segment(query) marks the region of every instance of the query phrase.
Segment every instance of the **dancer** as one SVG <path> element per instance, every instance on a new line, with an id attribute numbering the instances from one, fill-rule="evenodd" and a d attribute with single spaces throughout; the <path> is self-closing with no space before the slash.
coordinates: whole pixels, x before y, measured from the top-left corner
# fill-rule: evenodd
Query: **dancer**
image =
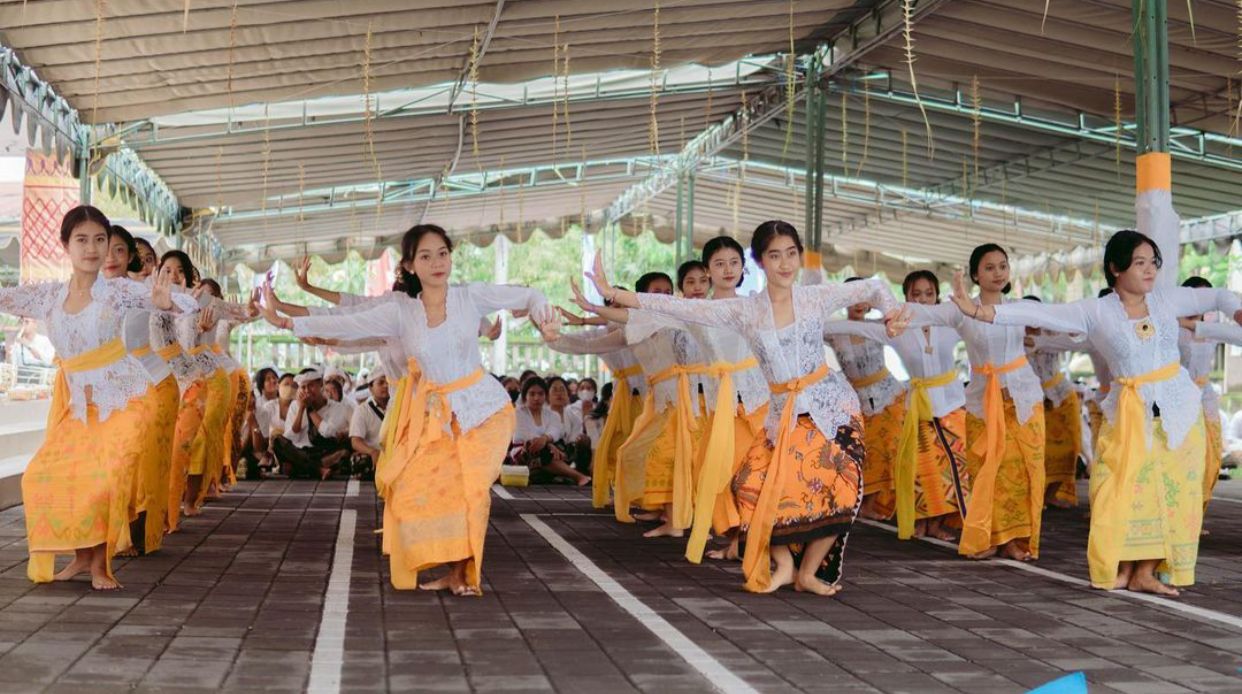
<path id="1" fill-rule="evenodd" d="M 131 547 L 121 553 L 130 557 L 160 550 L 166 528 L 172 443 L 181 392 L 170 365 L 182 355 L 175 336 L 174 315 L 161 311 L 133 310 L 125 313 L 122 337 L 127 353 L 142 365 L 154 386 L 140 399 L 145 412 L 140 423 L 142 431 L 141 456 L 134 478 L 132 505 L 137 519 L 130 524 Z M 104 277 L 110 279 L 138 276 L 142 267 L 134 237 L 120 225 L 112 225 L 108 255 L 103 268 Z"/>
<path id="2" fill-rule="evenodd" d="M 894 502 L 899 539 L 928 536 L 947 541 L 957 539 L 952 529 L 963 527 L 971 485 L 965 463 L 966 417 L 964 389 L 956 373 L 955 348 L 962 339 L 955 329 L 938 325 L 930 325 L 890 338 L 884 325 L 876 321 L 832 321 L 826 325 L 825 335 L 852 335 L 867 339 L 876 345 L 890 345 L 897 353 L 910 376 L 909 387 L 894 459 Z M 908 302 L 932 306 L 939 305 L 939 279 L 929 270 L 917 270 L 903 279 L 903 292 Z"/>
<path id="3" fill-rule="evenodd" d="M 1030 325 L 1063 332 L 1084 333 L 1108 365 L 1117 385 L 1102 404 L 1106 420 L 1101 430 L 1098 461 L 1091 478 L 1091 527 L 1088 542 L 1088 561 L 1093 586 L 1103 589 L 1126 589 L 1175 597 L 1180 593 L 1173 586 L 1193 585 L 1203 508 L 1204 434 L 1200 392 L 1179 362 L 1177 318 L 1218 310 L 1242 323 L 1242 302 L 1229 291 L 1175 287 L 1175 270 L 1160 272 L 1165 253 L 1176 258 L 1179 231 L 1176 222 L 1157 229 L 1158 241 L 1132 229 L 1115 232 L 1105 247 L 1103 271 L 1115 293 L 1103 299 L 1086 299 L 1058 306 L 1031 302 L 978 306 L 965 299 L 960 275 L 955 281 L 955 304 L 977 321 L 1009 326 Z M 1171 586 L 1163 584 L 1155 575 L 1158 566 L 1169 575 Z"/>
<path id="4" fill-rule="evenodd" d="M 128 545 L 132 483 L 143 441 L 141 421 L 146 412 L 141 398 L 155 386 L 139 362 L 127 354 L 121 337 L 126 313 L 131 310 L 194 310 L 194 302 L 172 295 L 167 274 L 160 275 L 150 288 L 128 279 L 106 279 L 98 276 L 108 253 L 110 221 L 95 207 L 78 206 L 64 214 L 59 237 L 72 265 L 71 279 L 0 289 L 0 311 L 45 322 L 60 362 L 45 440 L 21 476 L 29 555 L 27 578 L 36 583 L 68 579 L 88 571 L 94 590 L 112 590 L 120 587 L 111 570 L 111 556 Z M 54 573 L 54 555 L 74 553 L 73 561 L 58 573 Z"/>
<path id="5" fill-rule="evenodd" d="M 1205 320 L 1202 314 L 1179 319 L 1180 330 L 1178 340 L 1180 362 L 1202 394 L 1201 400 L 1205 426 L 1205 471 L 1203 481 L 1203 501 L 1205 514 L 1220 474 L 1224 453 L 1219 398 L 1210 381 L 1210 374 L 1215 358 L 1217 340 L 1211 340 L 1198 337 L 1195 333 L 1195 326 Z M 1185 279 L 1181 286 L 1189 288 L 1212 288 L 1212 284 L 1204 278 L 1196 276 Z"/>
<path id="6" fill-rule="evenodd" d="M 1080 398 L 1066 375 L 1062 356 L 1065 352 L 1083 349 L 1086 342 L 1079 336 L 1070 336 L 1028 327 L 1026 331 L 1027 358 L 1040 381 L 1044 396 L 1045 428 L 1045 504 L 1062 508 L 1073 508 L 1077 506 L 1077 464 L 1082 451 L 1082 408 Z M 1038 297 L 1027 295 L 1023 300 L 1041 302 Z"/>
<path id="7" fill-rule="evenodd" d="M 867 454 L 863 464 L 864 494 L 860 515 L 870 519 L 887 519 L 893 515 L 896 501 L 894 490 L 894 461 L 898 452 L 899 434 L 906 410 L 905 386 L 894 378 L 885 365 L 882 343 L 856 336 L 826 333 L 823 340 L 833 348 L 843 372 L 858 395 L 864 419 L 863 441 Z M 847 318 L 851 321 L 862 321 L 872 307 L 863 302 L 847 307 Z M 861 277 L 850 277 L 845 282 L 860 281 Z"/>
<path id="8" fill-rule="evenodd" d="M 408 230 L 402 240 L 402 285 L 409 298 L 379 302 L 364 311 L 331 316 L 281 317 L 272 308 L 276 298 L 266 286 L 264 316 L 277 327 L 292 329 L 299 338 L 352 339 L 399 339 L 405 348 L 410 377 L 395 398 L 398 408 L 394 445 L 375 480 L 385 503 L 383 527 L 390 556 L 391 581 L 398 590 L 418 587 L 418 572 L 448 564 L 448 575 L 420 586 L 430 590 L 451 589 L 455 595 L 481 595 L 481 566 L 490 505 L 490 487 L 498 475 L 514 429 L 514 411 L 505 390 L 483 370 L 477 343 L 480 318 L 503 309 L 525 309 L 549 335 L 555 330 L 555 320 L 542 293 L 530 288 L 484 284 L 450 285 L 452 241 L 441 227 L 422 223 Z"/>
<path id="9" fill-rule="evenodd" d="M 911 303 L 915 326 L 939 325 L 956 329 L 965 341 L 973 375 L 966 390 L 967 469 L 972 483 L 965 522 L 959 543 L 959 554 L 982 560 L 998 554 L 1021 562 L 1038 558 L 1044 483 L 1044 433 L 1043 390 L 1025 355 L 1024 332 L 1020 327 L 995 326 L 962 314 L 953 303 L 931 306 Z M 974 306 L 1001 305 L 1010 289 L 1008 254 L 998 245 L 990 243 L 976 247 L 969 258 L 969 276 L 980 290 Z M 953 297 L 955 301 L 973 301 L 964 295 Z"/>
<path id="10" fill-rule="evenodd" d="M 617 290 L 608 284 L 599 255 L 590 277 L 608 304 L 667 313 L 686 321 L 737 330 L 746 338 L 768 381 L 772 399 L 764 434 L 751 448 L 732 483 L 739 507 L 745 588 L 755 592 L 770 592 L 792 583 L 796 589 L 830 597 L 838 592 L 846 541 L 861 500 L 862 466 L 861 416 L 856 396 L 841 379 L 830 378 L 822 343 L 823 325 L 835 311 L 866 300 L 884 312 L 886 322 L 898 333 L 905 320 L 884 283 L 880 280 L 808 286 L 796 285 L 803 262 L 803 245 L 794 226 L 780 220 L 762 223 L 752 235 L 751 252 L 768 279 L 765 291 L 752 297 L 713 301 L 700 301 Z"/>

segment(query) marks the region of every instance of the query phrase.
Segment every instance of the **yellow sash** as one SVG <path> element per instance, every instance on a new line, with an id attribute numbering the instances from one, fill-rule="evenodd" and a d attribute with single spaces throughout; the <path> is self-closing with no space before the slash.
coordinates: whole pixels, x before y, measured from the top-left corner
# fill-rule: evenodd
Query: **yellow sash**
<path id="1" fill-rule="evenodd" d="M 1116 457 L 1104 462 L 1110 467 L 1112 474 L 1096 491 L 1092 498 L 1093 515 L 1091 532 L 1088 541 L 1088 558 L 1094 579 L 1103 574 L 1114 576 L 1129 527 L 1130 505 L 1126 498 L 1134 484 L 1134 477 L 1142 466 L 1142 456 L 1147 447 L 1145 427 L 1145 406 L 1139 388 L 1144 385 L 1176 377 L 1181 368 L 1179 363 L 1173 362 L 1156 370 L 1134 377 L 1114 377 L 1114 382 L 1122 387 L 1117 402 L 1115 425 L 1113 429 L 1118 445 L 1109 448 L 1117 452 Z"/>
<path id="2" fill-rule="evenodd" d="M 735 453 L 734 419 L 737 415 L 736 403 L 737 397 L 731 374 L 759 366 L 754 356 L 739 362 L 715 362 L 707 365 L 704 374 L 718 381 L 718 390 L 716 402 L 705 440 L 702 444 L 705 448 L 702 467 L 700 471 L 693 512 L 693 519 L 685 556 L 692 563 L 700 563 L 710 531 L 716 499 L 730 481 Z"/>
<path id="3" fill-rule="evenodd" d="M 747 531 L 743 568 L 747 591 L 762 592 L 771 584 L 770 553 L 770 541 L 784 487 L 784 479 L 791 461 L 789 436 L 792 425 L 797 395 L 829 374 L 829 369 L 826 363 L 811 373 L 779 384 L 769 384 L 772 395 L 788 394 L 781 412 L 771 461 Z M 833 436 L 836 432 L 821 432 L 826 436 Z"/>
<path id="4" fill-rule="evenodd" d="M 1046 391 L 1057 386 L 1064 380 L 1064 372 L 1058 372 L 1051 378 L 1041 383 L 1041 388 Z"/>
<path id="5" fill-rule="evenodd" d="M 179 344 L 175 342 L 167 346 L 156 351 L 156 354 L 166 361 L 168 361 L 180 355 L 184 352 Z"/>
<path id="6" fill-rule="evenodd" d="M 1004 453 L 1006 430 L 1005 408 L 1000 376 L 1013 371 L 1027 364 L 1027 357 L 1023 355 L 999 367 L 989 362 L 975 369 L 975 375 L 987 378 L 983 401 L 986 436 L 973 445 L 976 455 L 983 449 L 984 462 L 973 482 L 972 496 L 959 545 L 959 553 L 969 555 L 984 551 L 991 547 L 991 533 L 992 511 L 995 479 Z M 1042 494 L 1040 490 L 1031 489 L 1031 499 L 1039 498 L 1040 505 L 1035 507 L 1033 501 L 1032 523 L 1042 508 Z"/>
<path id="7" fill-rule="evenodd" d="M 693 432 L 698 429 L 696 410 L 697 394 L 691 392 L 690 375 L 704 375 L 707 371 L 707 364 L 695 364 L 677 365 L 671 368 L 677 379 L 677 396 L 675 408 L 675 432 L 673 496 L 670 520 L 674 528 L 683 529 L 691 527 L 694 515 L 693 503 L 694 491 L 693 463 L 694 459 L 694 445 Z"/>
<path id="8" fill-rule="evenodd" d="M 856 390 L 860 389 L 880 383 L 891 375 L 887 368 L 883 368 L 870 375 L 857 379 L 850 379 L 849 381 Z"/>
<path id="9" fill-rule="evenodd" d="M 189 350 L 189 354 L 193 356 L 200 355 L 210 350 L 211 352 L 212 346 L 207 344 L 202 344 L 194 347 Z"/>
<path id="10" fill-rule="evenodd" d="M 54 382 L 52 398 L 47 423 L 49 433 L 61 422 L 69 416 L 71 399 L 67 374 L 89 371 L 106 367 L 123 359 L 127 354 L 121 338 L 116 338 L 94 349 L 69 358 L 55 360 L 59 368 Z"/>
<path id="11" fill-rule="evenodd" d="M 224 350 L 222 346 L 217 343 L 210 345 L 210 349 L 214 354 L 219 355 L 223 354 Z"/>
<path id="12" fill-rule="evenodd" d="M 593 458 L 592 469 L 593 481 L 592 500 L 594 508 L 603 508 L 608 502 L 613 480 L 613 442 L 619 439 L 623 442 L 628 436 L 633 423 L 635 400 L 628 379 L 642 373 L 641 365 L 633 365 L 613 372 L 613 394 L 608 413 Z"/>
<path id="13" fill-rule="evenodd" d="M 382 469 L 377 465 L 375 480 L 377 489 L 383 497 L 422 443 L 431 443 L 442 437 L 444 425 L 451 421 L 453 415 L 448 397 L 450 393 L 464 389 L 480 381 L 486 375 L 482 368 L 446 384 L 437 384 L 424 376 L 417 361 L 412 358 L 408 360 L 408 375 L 399 381 L 400 391 L 395 401 L 399 417 L 393 417 L 396 429 L 391 435 L 392 444 Z"/>
<path id="14" fill-rule="evenodd" d="M 956 379 L 956 373 L 951 370 L 932 377 L 910 379 L 907 406 L 897 452 L 895 476 L 896 511 L 899 539 L 908 539 L 913 536 L 916 518 L 915 499 L 915 481 L 918 452 L 918 434 L 920 423 L 933 420 L 933 413 L 929 390 L 950 384 Z"/>
<path id="15" fill-rule="evenodd" d="M 1206 375 L 1198 378 L 1193 379 L 1195 384 L 1201 389 L 1207 387 L 1210 381 L 1210 376 Z"/>

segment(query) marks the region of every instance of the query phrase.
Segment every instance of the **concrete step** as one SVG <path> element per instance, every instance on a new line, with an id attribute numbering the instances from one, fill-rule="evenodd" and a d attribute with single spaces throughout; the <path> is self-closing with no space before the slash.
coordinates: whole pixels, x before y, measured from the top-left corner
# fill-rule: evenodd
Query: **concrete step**
<path id="1" fill-rule="evenodd" d="M 10 508 L 21 504 L 21 476 L 32 457 L 33 453 L 27 453 L 0 459 L 0 510 Z"/>
<path id="2" fill-rule="evenodd" d="M 21 504 L 21 476 L 33 455 L 44 442 L 47 415 L 50 405 L 49 400 L 34 400 L 36 401 L 0 402 L 0 457 L 0 491 L 0 510 Z"/>

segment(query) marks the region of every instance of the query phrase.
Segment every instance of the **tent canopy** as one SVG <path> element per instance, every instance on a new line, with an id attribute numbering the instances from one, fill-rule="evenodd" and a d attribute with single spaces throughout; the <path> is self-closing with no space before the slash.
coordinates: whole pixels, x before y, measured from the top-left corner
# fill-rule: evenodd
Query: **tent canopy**
<path id="1" fill-rule="evenodd" d="M 176 220 L 189 236 L 208 243 L 226 264 L 313 253 L 376 252 L 413 223 L 432 220 L 471 242 L 488 243 L 499 232 L 518 242 L 536 225 L 553 233 L 568 221 L 673 237 L 677 177 L 694 173 L 694 241 L 729 232 L 744 240 L 757 222 L 777 217 L 804 222 L 808 132 L 804 93 L 811 54 L 826 56 L 824 254 L 831 264 L 862 257 L 897 266 L 961 262 L 976 243 L 1001 240 L 1020 254 L 1052 253 L 1093 245 L 1114 229 L 1132 224 L 1134 125 L 1130 3 L 1122 0 L 1038 4 L 1016 0 L 921 0 L 911 3 L 910 32 L 918 88 L 912 87 L 900 0 L 623 0 L 605 5 L 554 0 L 425 1 L 155 0 L 101 4 L 86 0 L 0 1 L 0 43 L 13 50 L 0 95 L 28 114 L 26 127 L 79 137 L 126 172 L 141 171 L 172 202 L 195 211 Z M 1201 237 L 1228 237 L 1238 225 L 1192 221 L 1230 218 L 1242 196 L 1242 163 L 1237 159 L 1236 6 L 1228 0 L 1199 0 L 1169 5 L 1175 203 Z"/>

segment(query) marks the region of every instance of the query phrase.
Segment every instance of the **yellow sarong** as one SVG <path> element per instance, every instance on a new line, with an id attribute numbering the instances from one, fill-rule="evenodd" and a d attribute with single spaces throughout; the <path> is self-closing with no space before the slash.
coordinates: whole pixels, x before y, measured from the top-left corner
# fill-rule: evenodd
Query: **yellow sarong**
<path id="1" fill-rule="evenodd" d="M 498 475 L 513 434 L 515 419 L 513 407 L 508 404 L 471 431 L 460 432 L 448 401 L 448 394 L 474 384 L 485 376 L 482 369 L 447 384 L 436 384 L 425 377 L 415 359 L 409 359 L 409 373 L 395 402 L 401 420 L 394 423 L 391 450 L 381 471 L 377 465 L 376 482 L 384 488 L 383 545 L 388 550 L 392 585 L 398 589 L 416 589 L 419 572 L 445 563 L 466 560 L 466 585 L 480 590 L 483 550 L 490 509 L 490 488 Z M 443 431 L 446 423 L 452 427 L 450 435 Z"/>
<path id="2" fill-rule="evenodd" d="M 798 394 L 826 377 L 829 373 L 828 365 L 824 363 L 812 373 L 781 383 L 769 385 L 772 395 L 787 395 L 781 411 L 772 459 L 748 527 L 743 562 L 746 589 L 753 592 L 765 592 L 771 583 L 770 551 L 771 535 L 774 527 L 787 473 L 789 467 L 792 447 L 789 441 Z M 826 437 L 833 436 L 837 432 L 820 432 Z"/>
<path id="3" fill-rule="evenodd" d="M 110 556 L 129 546 L 130 499 L 133 489 L 133 477 L 137 472 L 144 409 L 137 399 L 101 423 L 95 405 L 88 403 L 85 421 L 72 418 L 68 374 L 103 368 L 124 358 L 127 351 L 119 338 L 82 354 L 56 361 L 60 367 L 55 380 L 45 440 L 28 465 L 21 480 L 29 557 L 27 574 L 30 581 L 41 583 L 53 580 L 55 555 L 105 544 L 108 558 L 105 571 L 112 577 Z"/>
<path id="4" fill-rule="evenodd" d="M 172 454 L 167 504 L 166 527 L 169 532 L 174 532 L 178 529 L 183 499 L 185 495 L 195 442 L 201 430 L 207 395 L 205 380 L 196 380 L 182 394 L 175 425 L 172 447 Z"/>
<path id="5" fill-rule="evenodd" d="M 1002 461 L 1006 458 L 1007 438 L 1007 409 L 1011 409 L 1002 392 L 1000 376 L 1018 369 L 1027 364 L 1027 358 L 1023 355 L 1001 366 L 987 363 L 975 369 L 976 375 L 987 378 L 983 400 L 985 436 L 971 443 L 971 452 L 977 456 L 982 453 L 982 465 L 976 470 L 972 470 L 972 492 L 959 546 L 959 553 L 965 555 L 977 554 L 1008 540 L 997 540 L 1010 534 L 1005 532 L 994 532 L 993 513 L 998 501 L 1005 501 L 997 496 L 997 481 Z M 1035 460 L 1025 454 L 1018 454 L 1026 468 L 1030 488 L 1028 493 L 1030 544 L 1028 551 L 1037 558 L 1040 520 L 1043 504 L 1043 435 L 1042 406 L 1039 406 L 1039 418 L 1038 469 L 1034 469 Z M 1009 490 L 1002 490 L 1002 494 L 1008 495 Z"/>
<path id="6" fill-rule="evenodd" d="M 920 423 L 932 421 L 934 415 L 928 389 L 946 386 L 956 379 L 955 371 L 948 371 L 935 376 L 924 378 L 910 378 L 905 415 L 898 444 L 895 466 L 895 488 L 898 535 L 900 539 L 912 538 L 916 519 L 915 510 L 915 481 L 918 458 L 918 436 Z"/>
<path id="7" fill-rule="evenodd" d="M 613 375 L 613 395 L 597 447 L 593 454 L 592 471 L 592 501 L 594 508 L 604 508 L 609 501 L 613 481 L 618 449 L 631 433 L 636 419 L 639 415 L 638 405 L 628 381 L 629 377 L 640 374 L 642 370 L 640 365 L 634 365 L 617 371 Z"/>
<path id="8" fill-rule="evenodd" d="M 700 563 L 718 506 L 719 497 L 727 491 L 738 456 L 735 427 L 738 416 L 745 417 L 744 412 L 737 403 L 737 393 L 733 383 L 733 374 L 759 366 L 754 356 L 739 362 L 715 362 L 707 365 L 704 374 L 717 380 L 717 397 L 702 447 L 702 462 L 697 473 L 697 485 L 691 529 L 685 555 L 691 563 Z"/>
<path id="9" fill-rule="evenodd" d="M 176 379 L 170 375 L 153 387 L 143 399 L 144 416 L 141 455 L 138 467 L 138 486 L 139 502 L 135 504 L 137 510 L 145 513 L 143 532 L 143 553 L 148 554 L 161 548 L 167 522 L 174 434 L 179 411 L 180 393 Z"/>
<path id="10" fill-rule="evenodd" d="M 1045 415 L 1045 488 L 1056 486 L 1055 495 L 1057 499 L 1074 505 L 1078 503 L 1076 478 L 1077 474 L 1077 463 L 1082 447 L 1081 403 L 1077 393 L 1071 390 L 1058 407 L 1046 408 Z"/>
<path id="11" fill-rule="evenodd" d="M 209 487 L 220 480 L 222 453 L 226 427 L 231 408 L 232 386 L 227 373 L 221 368 L 206 379 L 206 399 L 202 422 L 192 447 L 189 471 L 191 475 L 201 475 L 202 479 L 199 490 L 194 490 L 196 506 L 201 505 Z"/>
<path id="12" fill-rule="evenodd" d="M 1174 378 L 1181 370 L 1180 363 L 1172 362 L 1156 370 L 1133 377 L 1114 376 L 1114 382 L 1122 388 L 1117 400 L 1114 425 L 1105 422 L 1101 429 L 1101 449 L 1097 459 L 1108 472 L 1093 474 L 1091 489 L 1091 527 L 1088 540 L 1088 560 L 1093 586 L 1111 590 L 1116 580 L 1119 562 L 1140 558 L 1178 562 L 1177 548 L 1164 543 L 1159 553 L 1141 557 L 1128 555 L 1123 551 L 1131 534 L 1137 530 L 1131 518 L 1140 471 L 1146 470 L 1160 478 L 1143 480 L 1148 485 L 1165 486 L 1164 471 L 1150 469 L 1154 462 L 1165 463 L 1162 446 L 1149 451 L 1147 444 L 1149 432 L 1145 431 L 1146 405 L 1139 390 L 1141 386 Z M 1199 518 L 1194 529 L 1194 545 L 1197 549 L 1199 527 L 1202 519 L 1202 464 L 1195 464 L 1198 472 L 1186 478 L 1196 488 L 1190 498 L 1193 509 L 1182 509 L 1187 518 Z M 1202 428 L 1197 425 L 1187 441 L 1198 462 L 1204 459 L 1199 448 Z M 1193 560 L 1190 564 L 1189 582 L 1193 582 Z M 1166 503 L 1174 497 L 1166 493 L 1162 497 Z M 1153 447 L 1160 441 L 1152 431 Z M 1168 484 L 1176 485 L 1179 480 L 1169 479 Z M 1167 523 L 1157 512 L 1157 521 Z M 1171 451 L 1169 457 L 1176 458 L 1177 451 Z M 1189 583 L 1174 580 L 1177 586 Z M 1181 580 L 1186 581 L 1184 565 Z M 1170 530 L 1160 534 L 1168 538 Z"/>
<path id="13" fill-rule="evenodd" d="M 653 451 L 660 452 L 670 446 L 656 444 L 668 431 L 672 436 L 671 455 L 661 455 L 670 462 L 668 499 L 659 498 L 660 503 L 672 502 L 679 510 L 691 503 L 693 444 L 693 432 L 696 427 L 693 415 L 693 402 L 690 398 L 687 367 L 675 365 L 647 377 L 648 387 L 640 416 L 635 420 L 631 433 L 618 448 L 616 468 L 614 475 L 614 514 L 618 521 L 629 523 L 635 521 L 630 513 L 630 505 L 645 497 L 657 498 L 657 490 L 653 489 L 648 493 L 651 483 L 664 481 L 649 479 L 647 467 Z M 674 378 L 679 378 L 678 397 L 672 406 L 657 412 L 655 401 L 656 385 Z M 677 461 L 685 451 L 685 473 L 689 480 L 677 481 Z M 678 527 L 688 527 L 693 518 L 691 510 L 686 524 Z M 663 477 L 663 471 L 654 471 L 657 476 Z M 684 390 L 679 381 L 686 378 Z"/>

